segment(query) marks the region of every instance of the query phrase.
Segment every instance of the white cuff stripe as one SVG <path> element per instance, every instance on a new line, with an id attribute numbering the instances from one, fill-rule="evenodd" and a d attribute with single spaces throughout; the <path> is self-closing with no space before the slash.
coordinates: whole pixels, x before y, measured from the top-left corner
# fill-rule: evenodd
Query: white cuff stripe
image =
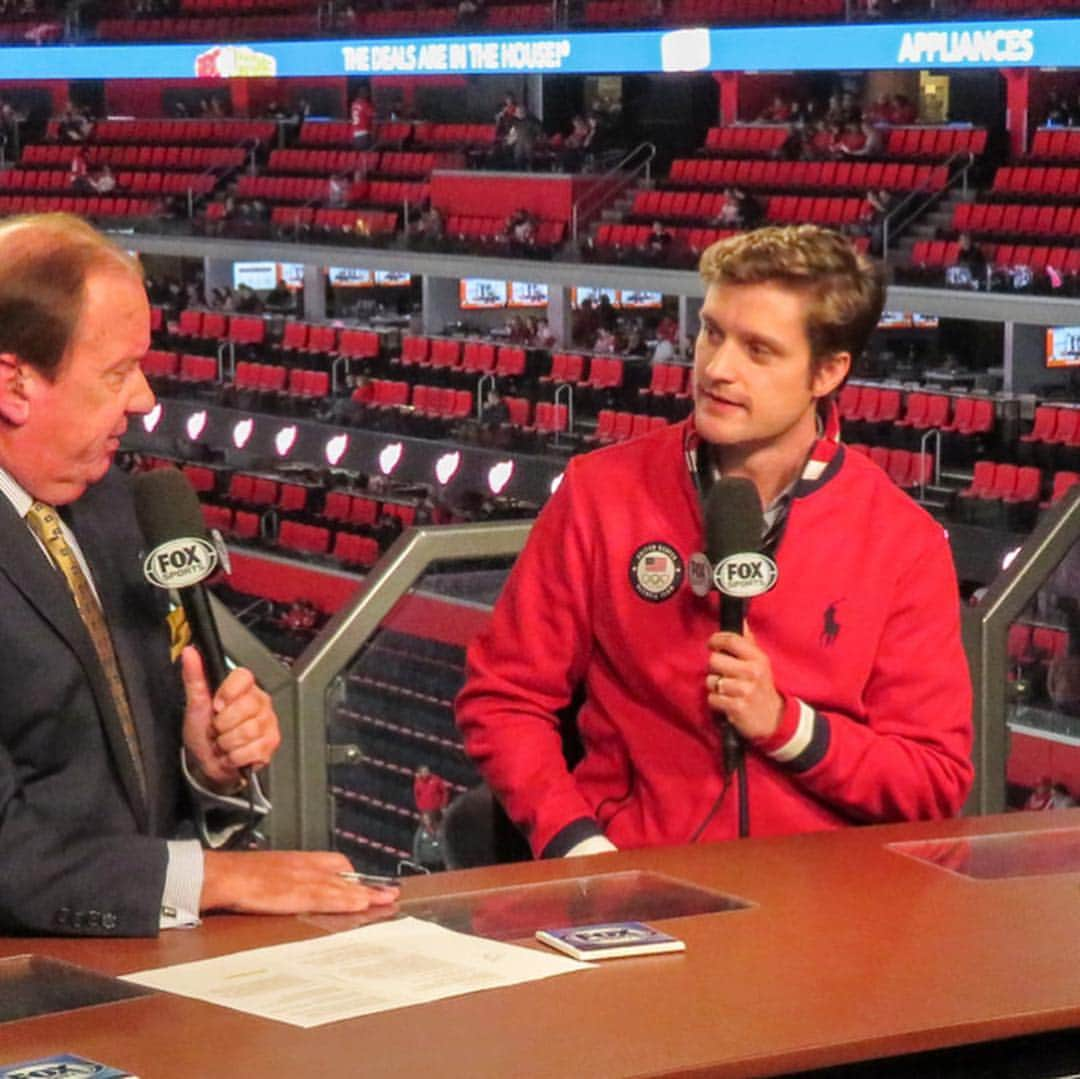
<path id="1" fill-rule="evenodd" d="M 784 745 L 768 753 L 771 758 L 781 763 L 789 763 L 797 758 L 806 751 L 810 743 L 814 732 L 815 716 L 814 710 L 802 700 L 798 700 L 799 716 L 795 731 L 789 741 Z"/>

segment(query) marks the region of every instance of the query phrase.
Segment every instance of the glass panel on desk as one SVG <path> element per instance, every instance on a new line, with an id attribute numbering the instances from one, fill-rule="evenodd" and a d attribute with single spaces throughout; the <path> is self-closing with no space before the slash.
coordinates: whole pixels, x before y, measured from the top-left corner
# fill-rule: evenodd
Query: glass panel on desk
<path id="1" fill-rule="evenodd" d="M 1009 735 L 1006 774 L 1008 808 L 1052 810 L 1074 805 L 1080 793 L 1080 541 L 1056 567 L 1019 618 L 1009 628 L 1007 641 L 1006 688 L 1006 711 Z"/>
<path id="2" fill-rule="evenodd" d="M 975 879 L 997 879 L 1080 872 L 1080 828 L 1066 828 L 1058 830 L 1026 832 L 893 843 L 888 845 L 889 849 Z"/>
<path id="3" fill-rule="evenodd" d="M 0 960 L 0 1023 L 92 1006 L 149 995 L 153 990 L 62 961 L 38 955 L 26 954 Z"/>
<path id="4" fill-rule="evenodd" d="M 629 871 L 504 887 L 459 894 L 404 901 L 399 905 L 402 914 L 437 923 L 445 928 L 502 941 L 531 937 L 537 929 L 618 921 L 651 921 L 749 908 L 749 902 L 666 876 L 644 871 Z"/>

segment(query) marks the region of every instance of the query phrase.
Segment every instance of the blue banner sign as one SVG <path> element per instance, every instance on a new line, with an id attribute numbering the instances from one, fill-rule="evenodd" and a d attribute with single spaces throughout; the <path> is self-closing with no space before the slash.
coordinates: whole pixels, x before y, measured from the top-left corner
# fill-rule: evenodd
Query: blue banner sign
<path id="1" fill-rule="evenodd" d="M 656 31 L 564 33 L 470 37 L 188 44 L 15 47 L 0 48 L 0 79 L 131 79 L 421 75 L 509 73 L 646 73 L 650 72 L 926 69 L 984 67 L 1076 67 L 1080 56 L 1080 20 L 1047 19 L 1020 21 L 714 29 L 696 28 Z"/>

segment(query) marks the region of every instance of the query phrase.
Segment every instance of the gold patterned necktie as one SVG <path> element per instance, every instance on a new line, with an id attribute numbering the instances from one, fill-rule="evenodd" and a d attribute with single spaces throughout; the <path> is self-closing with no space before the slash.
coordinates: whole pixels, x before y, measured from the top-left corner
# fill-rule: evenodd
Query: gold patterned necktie
<path id="1" fill-rule="evenodd" d="M 75 554 L 64 536 L 59 515 L 54 507 L 35 500 L 26 515 L 26 521 L 66 580 L 79 614 L 88 631 L 105 674 L 137 776 L 144 801 L 147 795 L 145 769 L 128 699 L 119 669 L 111 636 L 98 600 Z"/>

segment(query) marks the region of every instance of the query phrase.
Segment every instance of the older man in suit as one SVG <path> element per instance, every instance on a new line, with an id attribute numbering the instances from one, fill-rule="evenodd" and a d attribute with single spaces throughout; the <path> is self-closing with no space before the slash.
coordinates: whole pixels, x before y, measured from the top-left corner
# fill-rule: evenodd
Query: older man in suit
<path id="1" fill-rule="evenodd" d="M 272 706 L 248 670 L 234 670 L 219 687 L 209 687 L 196 649 L 171 650 L 164 595 L 144 583 L 137 558 L 142 544 L 127 477 L 111 466 L 130 417 L 150 411 L 155 401 L 139 365 L 149 345 L 149 310 L 138 263 L 74 217 L 42 214 L 0 224 L 0 695 L 0 931 L 146 936 L 215 908 L 253 912 L 354 911 L 394 900 L 393 891 L 370 891 L 340 876 L 352 867 L 340 854 L 206 850 L 193 837 L 197 796 L 243 804 L 244 769 L 265 766 L 281 738 Z"/>

